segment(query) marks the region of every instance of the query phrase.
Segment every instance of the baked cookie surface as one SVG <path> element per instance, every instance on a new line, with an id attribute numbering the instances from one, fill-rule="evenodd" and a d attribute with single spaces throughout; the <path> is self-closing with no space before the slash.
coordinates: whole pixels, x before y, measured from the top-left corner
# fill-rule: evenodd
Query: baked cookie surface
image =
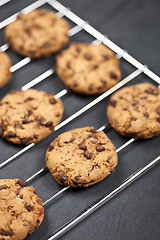
<path id="1" fill-rule="evenodd" d="M 24 56 L 28 56 L 32 58 L 38 58 L 51 55 L 51 54 L 56 52 L 62 48 L 69 40 L 68 31 L 70 28 L 67 22 L 62 18 L 58 18 L 54 12 L 44 9 L 38 9 L 33 11 L 26 14 L 20 14 L 15 21 L 9 24 L 5 29 L 5 37 L 8 42 L 13 49 L 18 53 Z"/>
<path id="2" fill-rule="evenodd" d="M 44 138 L 53 131 L 55 126 L 60 123 L 63 113 L 63 105 L 60 99 L 55 99 L 54 95 L 41 91 L 33 89 L 31 89 L 24 91 L 20 90 L 11 92 L 4 97 L 0 102 L 0 136 L 7 140 L 16 144 L 28 144 L 32 142 L 37 142 Z"/>
<path id="3" fill-rule="evenodd" d="M 88 43 L 72 43 L 68 49 L 64 50 L 57 56 L 56 61 L 57 65 L 56 66 L 57 73 L 67 87 L 78 93 L 83 94 L 89 95 L 98 94 L 104 92 L 112 87 L 117 84 L 121 77 L 121 72 L 119 66 L 119 60 L 111 50 L 102 44 L 95 45 Z"/>
<path id="4" fill-rule="evenodd" d="M 142 83 L 136 85 L 128 86 L 119 90 L 111 96 L 107 109 L 107 113 L 109 121 L 114 129 L 124 136 L 131 137 L 146 138 L 150 138 L 156 135 L 160 134 L 160 90 L 156 87 L 149 83 Z"/>
<path id="5" fill-rule="evenodd" d="M 104 132 L 98 131 L 91 127 L 82 128 L 71 130 L 60 135 L 51 143 L 47 151 L 46 156 L 46 163 L 51 173 L 55 179 L 59 184 L 65 185 L 69 185 L 73 187 L 87 187 L 96 183 L 102 180 L 110 174 L 114 169 L 117 164 L 117 155 L 116 150 L 114 146 L 105 134 Z"/>
<path id="6" fill-rule="evenodd" d="M 39 198 L 37 193 L 33 187 L 26 187 L 26 183 L 24 180 L 14 179 L 0 179 L 0 239 L 7 240 L 20 240 L 25 238 L 29 234 L 30 234 L 36 230 L 42 222 L 44 217 L 44 210 L 41 199 Z"/>
<path id="7" fill-rule="evenodd" d="M 11 66 L 11 62 L 7 54 L 3 52 L 0 52 L 0 87 L 4 86 L 10 79 L 12 75 L 10 71 Z"/>

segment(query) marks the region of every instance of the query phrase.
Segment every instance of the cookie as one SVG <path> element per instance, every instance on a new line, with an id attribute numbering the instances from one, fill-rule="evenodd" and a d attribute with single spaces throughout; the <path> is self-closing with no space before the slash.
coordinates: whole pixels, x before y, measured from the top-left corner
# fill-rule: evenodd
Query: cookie
<path id="1" fill-rule="evenodd" d="M 55 127 L 61 120 L 63 113 L 63 105 L 60 99 L 55 99 L 54 95 L 41 91 L 33 89 L 30 89 L 25 91 L 20 90 L 18 91 L 13 91 L 6 95 L 0 102 L 0 136 L 7 140 L 16 144 L 28 144 L 33 142 L 37 142 L 44 138 L 53 131 Z"/>
<path id="2" fill-rule="evenodd" d="M 7 54 L 3 52 L 0 52 L 0 74 L 1 72 L 0 77 L 0 87 L 4 86 L 10 79 L 12 74 L 11 74 L 10 70 L 11 66 L 11 62 Z"/>
<path id="3" fill-rule="evenodd" d="M 44 210 L 41 199 L 39 198 L 37 193 L 33 187 L 26 187 L 26 181 L 17 179 L 1 179 L 0 182 L 0 240 L 20 240 L 25 238 L 29 234 L 33 233 L 39 226 L 42 222 L 44 217 Z"/>
<path id="4" fill-rule="evenodd" d="M 142 83 L 137 85 L 129 86 L 123 88 L 112 95 L 109 102 L 107 109 L 107 113 L 109 121 L 114 129 L 123 135 L 129 137 L 146 138 L 150 138 L 159 134 L 160 134 L 160 90 L 156 87 L 149 83 Z"/>
<path id="5" fill-rule="evenodd" d="M 71 130 L 60 135 L 52 142 L 48 148 L 46 155 L 46 163 L 48 168 L 55 179 L 59 184 L 72 186 L 73 187 L 87 187 L 96 183 L 102 180 L 110 174 L 114 169 L 117 164 L 117 155 L 116 150 L 114 146 L 103 131 L 98 131 L 92 127 L 85 127 L 83 128 Z"/>
<path id="6" fill-rule="evenodd" d="M 64 50 L 57 56 L 56 61 L 56 69 L 57 73 L 67 87 L 76 92 L 76 93 L 90 95 L 98 94 L 104 92 L 112 87 L 117 84 L 121 77 L 121 72 L 119 66 L 119 60 L 111 50 L 102 44 L 98 45 L 94 45 L 89 43 L 72 43 L 68 49 Z"/>
<path id="7" fill-rule="evenodd" d="M 62 18 L 58 18 L 54 12 L 44 9 L 38 9 L 33 11 L 26 14 L 20 14 L 15 21 L 9 24 L 5 29 L 5 37 L 8 42 L 13 49 L 15 51 L 20 54 L 24 56 L 28 56 L 32 58 L 39 58 L 50 55 L 56 52 L 61 49 L 65 45 L 66 45 L 69 39 L 68 32 L 70 28 L 67 22 Z"/>

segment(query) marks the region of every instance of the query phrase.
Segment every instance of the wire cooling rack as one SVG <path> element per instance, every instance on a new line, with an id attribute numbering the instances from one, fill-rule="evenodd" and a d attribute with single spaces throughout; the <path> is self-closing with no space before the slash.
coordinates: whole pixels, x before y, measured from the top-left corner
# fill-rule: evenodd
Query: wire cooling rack
<path id="1" fill-rule="evenodd" d="M 92 42 L 96 44 L 102 43 L 114 51 L 117 55 L 117 57 L 128 63 L 134 67 L 134 71 L 131 72 L 126 76 L 117 84 L 109 90 L 99 96 L 94 98 L 84 106 L 69 116 L 60 123 L 55 129 L 54 133 L 51 134 L 52 138 L 55 138 L 54 134 L 59 130 L 71 122 L 76 119 L 81 119 L 81 115 L 86 112 L 88 113 L 91 109 L 104 100 L 118 89 L 134 80 L 137 84 L 137 77 L 144 74 L 150 79 L 149 81 L 159 85 L 160 83 L 160 78 L 154 73 L 146 66 L 141 63 L 131 56 L 127 51 L 122 49 L 109 39 L 94 28 L 87 22 L 83 20 L 75 14 L 68 8 L 64 7 L 62 4 L 55 0 L 38 0 L 25 8 L 20 12 L 26 13 L 38 8 L 46 4 L 50 6 L 55 10 L 58 17 L 65 17 L 72 22 L 72 27 L 69 31 L 68 34 L 72 37 L 82 32 L 84 34 L 86 33 L 93 37 Z M 114 196 L 120 192 L 157 163 L 160 161 L 160 152 L 157 156 L 153 156 L 153 159 L 138 170 L 133 173 L 122 182 L 101 197 L 80 213 L 78 214 L 65 224 L 53 233 L 48 239 L 56 239 L 61 236 L 66 232 L 100 207 Z M 31 154 L 28 150 L 41 144 L 39 143 L 36 144 L 32 143 L 27 146 L 19 150 L 10 156 L 6 159 L 2 159 L 0 165 L 0 172 L 4 167 L 8 167 L 11 162 L 16 165 L 16 159 L 21 156 L 27 151 Z M 55 73 L 53 68 L 49 68 L 44 72 L 25 84 L 21 88 L 22 90 L 26 90 L 37 85 L 38 84 L 53 75 L 53 78 Z M 10 69 L 12 73 L 23 70 L 23 67 L 28 64 L 32 64 L 33 60 L 27 57 L 16 62 Z M 63 187 L 53 195 L 46 200 L 43 201 L 43 205 L 45 206 L 49 203 L 51 204 L 53 200 L 70 188 L 71 187 Z M 47 172 L 47 168 L 44 166 L 27 178 L 28 183 L 35 181 L 37 177 L 42 177 L 42 173 Z M 19 12 L 17 12 L 0 23 L 0 29 L 2 29 L 6 26 L 11 22 L 15 20 Z M 118 153 L 137 140 L 138 139 L 133 139 L 126 140 L 116 148 Z M 59 91 L 55 96 L 58 98 L 72 94 L 69 90 L 64 88 Z M 9 45 L 6 43 L 0 47 L 0 51 L 5 51 L 10 50 Z M 108 129 L 108 123 L 104 121 L 104 124 L 98 129 L 105 131 Z M 0 6 L 10 1 L 8 0 L 0 1 Z M 46 140 L 45 138 L 42 142 L 42 145 Z"/>

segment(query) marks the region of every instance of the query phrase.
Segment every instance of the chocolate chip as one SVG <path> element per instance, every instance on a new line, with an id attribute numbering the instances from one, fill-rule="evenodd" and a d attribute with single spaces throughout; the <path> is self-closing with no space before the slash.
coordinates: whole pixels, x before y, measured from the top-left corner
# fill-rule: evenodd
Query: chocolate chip
<path id="1" fill-rule="evenodd" d="M 92 58 L 91 54 L 87 53 L 85 53 L 84 56 L 85 59 L 89 60 L 93 59 Z"/>
<path id="2" fill-rule="evenodd" d="M 98 164 L 94 164 L 93 166 L 92 164 L 92 170 L 97 169 L 99 168 Z"/>
<path id="3" fill-rule="evenodd" d="M 87 136 L 87 140 L 88 138 L 92 138 L 97 139 L 97 136 L 94 134 L 88 134 Z"/>
<path id="4" fill-rule="evenodd" d="M 44 125 L 44 124 L 46 121 L 46 119 L 42 117 L 42 118 L 39 119 L 39 123 L 40 125 Z"/>
<path id="5" fill-rule="evenodd" d="M 117 101 L 115 100 L 110 100 L 109 103 L 111 105 L 114 107 L 116 107 Z"/>
<path id="6" fill-rule="evenodd" d="M 26 180 L 22 180 L 20 179 L 16 181 L 16 184 L 18 184 L 22 187 L 25 187 L 27 185 L 27 181 Z"/>
<path id="7" fill-rule="evenodd" d="M 7 133 L 6 138 L 15 138 L 16 136 L 16 134 L 15 133 L 10 131 L 9 133 L 8 131 L 8 135 Z"/>
<path id="8" fill-rule="evenodd" d="M 42 48 L 46 48 L 50 46 L 50 43 L 49 42 L 45 42 L 41 47 Z"/>
<path id="9" fill-rule="evenodd" d="M 49 100 L 50 104 L 55 104 L 57 102 L 54 98 L 50 98 Z"/>
<path id="10" fill-rule="evenodd" d="M 29 142 L 34 138 L 30 137 L 29 138 L 25 138 L 21 139 L 22 144 L 28 144 L 28 142 Z"/>
<path id="11" fill-rule="evenodd" d="M 149 116 L 149 114 L 147 112 L 143 114 L 147 119 Z"/>
<path id="12" fill-rule="evenodd" d="M 60 114 L 59 113 L 54 116 L 59 117 L 60 117 Z"/>
<path id="13" fill-rule="evenodd" d="M 24 29 L 24 30 L 28 35 L 29 36 L 31 37 L 31 30 L 28 28 Z"/>
<path id="14" fill-rule="evenodd" d="M 160 123 L 160 118 L 159 116 L 156 120 Z"/>
<path id="15" fill-rule="evenodd" d="M 45 126 L 51 128 L 49 127 L 53 127 L 53 121 L 48 121 L 45 125 Z"/>
<path id="16" fill-rule="evenodd" d="M 106 161 L 109 163 L 111 159 L 111 155 L 110 157 L 109 155 Z"/>
<path id="17" fill-rule="evenodd" d="M 28 116 L 30 116 L 32 113 L 33 112 L 29 109 L 27 109 Z"/>
<path id="18" fill-rule="evenodd" d="M 67 179 L 67 176 L 66 176 L 64 171 L 59 171 L 58 174 L 59 174 L 61 178 L 60 180 L 59 178 L 60 182 L 64 183 Z"/>
<path id="19" fill-rule="evenodd" d="M 2 230 L 1 231 L 1 235 L 4 236 L 8 236 L 12 237 L 13 235 L 12 231 L 6 230 L 8 231 Z"/>
<path id="20" fill-rule="evenodd" d="M 93 155 L 93 153 L 90 153 L 86 151 L 84 153 L 84 157 L 88 158 L 86 159 L 91 159 Z"/>
<path id="21" fill-rule="evenodd" d="M 99 152 L 105 151 L 105 147 L 101 146 L 96 146 L 96 151 Z"/>
<path id="22" fill-rule="evenodd" d="M 79 52 L 82 50 L 78 47 L 76 47 L 76 51 Z"/>
<path id="23" fill-rule="evenodd" d="M 95 128 L 91 128 L 90 131 L 92 133 L 96 133 L 97 132 Z"/>
<path id="24" fill-rule="evenodd" d="M 28 97 L 28 98 L 24 100 L 24 102 L 31 101 L 35 99 L 32 97 Z"/>
<path id="25" fill-rule="evenodd" d="M 75 82 L 74 81 L 73 86 L 74 88 L 78 86 L 79 85 Z"/>
<path id="26" fill-rule="evenodd" d="M 0 185 L 0 191 L 4 189 L 7 189 L 7 187 L 4 183 L 3 185 Z"/>
<path id="27" fill-rule="evenodd" d="M 66 65 L 68 69 L 72 69 L 71 68 L 70 62 L 67 62 Z"/>
<path id="28" fill-rule="evenodd" d="M 124 110 L 128 110 L 130 108 L 127 106 L 123 106 L 122 109 Z"/>
<path id="29" fill-rule="evenodd" d="M 132 126 L 131 125 L 130 123 L 129 125 L 124 128 L 128 129 Z"/>
<path id="30" fill-rule="evenodd" d="M 20 195 L 20 199 L 23 199 L 23 195 Z"/>
<path id="31" fill-rule="evenodd" d="M 102 83 L 104 87 L 108 84 L 107 83 L 105 80 L 101 80 Z"/>
<path id="32" fill-rule="evenodd" d="M 25 203 L 24 207 L 25 205 L 25 207 L 28 211 L 29 212 L 33 210 L 33 207 L 29 204 Z"/>
<path id="33" fill-rule="evenodd" d="M 156 109 L 156 113 L 160 114 L 160 104 Z"/>
<path id="34" fill-rule="evenodd" d="M 24 129 L 22 125 L 18 123 L 14 124 L 14 126 L 15 128 Z"/>
<path id="35" fill-rule="evenodd" d="M 111 71 L 110 76 L 111 78 L 116 79 L 118 78 L 116 77 L 118 77 L 116 73 L 112 72 Z"/>
<path id="36" fill-rule="evenodd" d="M 39 135 L 34 135 L 34 138 L 37 139 L 38 139 Z"/>
<path id="37" fill-rule="evenodd" d="M 4 136 L 3 135 L 3 130 L 4 129 L 0 128 L 0 137 Z"/>
<path id="38" fill-rule="evenodd" d="M 14 193 L 17 195 L 19 194 L 22 189 L 20 186 Z"/>
<path id="39" fill-rule="evenodd" d="M 106 60 L 109 60 L 110 57 L 106 54 L 104 56 L 103 54 L 103 58 Z"/>
<path id="40" fill-rule="evenodd" d="M 134 103 L 133 101 L 132 106 L 134 106 L 138 104 L 140 102 L 136 100 L 134 100 Z"/>
<path id="41" fill-rule="evenodd" d="M 93 85 L 90 85 L 88 88 L 89 91 L 93 91 L 94 87 L 93 89 Z"/>
<path id="42" fill-rule="evenodd" d="M 97 144 L 100 142 L 97 140 L 91 140 L 92 143 Z"/>
<path id="43" fill-rule="evenodd" d="M 154 95 L 158 95 L 158 90 L 156 89 L 149 88 L 145 90 L 146 93 Z"/>
<path id="44" fill-rule="evenodd" d="M 85 151 L 87 150 L 87 146 L 82 142 L 79 144 L 79 148 Z"/>
<path id="45" fill-rule="evenodd" d="M 97 64 L 95 65 L 93 65 L 92 69 L 95 70 L 99 67 L 98 66 Z"/>
<path id="46" fill-rule="evenodd" d="M 75 137 L 71 137 L 69 141 L 69 143 L 73 142 L 75 139 Z"/>
<path id="47" fill-rule="evenodd" d="M 134 117 L 133 118 L 132 116 L 131 121 L 136 121 L 138 119 Z"/>
<path id="48" fill-rule="evenodd" d="M 147 96 L 143 96 L 139 99 L 147 99 Z"/>
<path id="49" fill-rule="evenodd" d="M 78 176 L 74 176 L 76 177 L 73 179 L 78 180 L 81 178 L 81 175 L 76 175 Z"/>
<path id="50" fill-rule="evenodd" d="M 57 142 L 55 139 L 49 146 L 48 149 L 49 152 L 53 150 Z"/>
<path id="51" fill-rule="evenodd" d="M 36 222 L 39 223 L 40 222 L 38 218 Z"/>
<path id="52" fill-rule="evenodd" d="M 33 122 L 33 120 L 29 120 L 25 119 L 22 121 L 22 124 L 27 124 Z"/>

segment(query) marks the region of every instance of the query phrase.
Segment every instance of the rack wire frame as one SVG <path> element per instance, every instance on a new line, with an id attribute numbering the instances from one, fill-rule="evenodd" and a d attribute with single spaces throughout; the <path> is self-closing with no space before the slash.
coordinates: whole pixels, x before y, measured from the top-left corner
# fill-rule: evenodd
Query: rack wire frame
<path id="1" fill-rule="evenodd" d="M 65 125 L 86 111 L 111 94 L 131 80 L 142 73 L 142 72 L 155 82 L 160 85 L 160 78 L 145 65 L 144 65 L 137 60 L 128 53 L 113 42 L 106 36 L 102 34 L 94 28 L 87 22 L 82 19 L 75 14 L 68 8 L 64 6 L 56 0 L 38 0 L 27 7 L 23 9 L 19 12 L 14 14 L 0 23 L 0 30 L 6 26 L 11 22 L 14 21 L 20 12 L 25 13 L 29 12 L 47 3 L 59 12 L 57 12 L 57 16 L 60 17 L 64 16 L 77 25 L 71 29 L 71 33 L 68 35 L 72 36 L 82 30 L 86 31 L 90 35 L 95 38 L 95 42 L 99 42 L 104 44 L 115 52 L 120 59 L 121 57 L 129 63 L 136 68 L 136 70 L 112 88 L 101 95 L 81 109 L 58 125 L 55 130 L 57 130 Z M 103 196 L 95 202 L 73 219 L 71 220 L 55 232 L 48 240 L 56 239 L 61 236 L 66 232 L 93 212 L 100 207 L 114 196 L 120 192 L 139 177 L 143 175 L 147 171 L 160 161 L 160 154 L 159 156 L 150 161 L 150 162 L 127 178 L 121 184 L 111 191 Z M 22 90 L 26 90 L 31 87 L 42 81 L 55 72 L 53 69 L 49 69 L 49 70 L 39 76 L 22 87 Z M 11 67 L 10 71 L 13 72 L 19 69 L 30 62 L 32 58 L 26 57 Z M 6 164 L 10 162 L 12 157 L 14 156 L 13 159 L 24 153 L 25 151 L 29 149 L 36 144 L 31 144 L 26 147 L 16 154 L 14 154 Z M 44 205 L 48 203 L 54 197 L 59 195 L 70 187 L 66 187 L 61 190 L 49 199 L 44 202 Z M 119 151 L 127 146 L 136 139 L 131 139 L 121 146 L 118 150 Z M 62 96 L 66 94 L 68 90 L 64 89 L 57 94 L 57 98 Z M 0 51 L 5 51 L 10 47 L 7 43 L 0 47 Z M 1 6 L 11 1 L 12 0 L 1 0 L 0 5 Z M 99 130 L 103 130 L 106 126 L 102 126 Z M 38 176 L 42 171 L 42 169 L 37 172 Z M 2 164 L 0 164 L 0 168 L 4 166 L 2 162 Z"/>

